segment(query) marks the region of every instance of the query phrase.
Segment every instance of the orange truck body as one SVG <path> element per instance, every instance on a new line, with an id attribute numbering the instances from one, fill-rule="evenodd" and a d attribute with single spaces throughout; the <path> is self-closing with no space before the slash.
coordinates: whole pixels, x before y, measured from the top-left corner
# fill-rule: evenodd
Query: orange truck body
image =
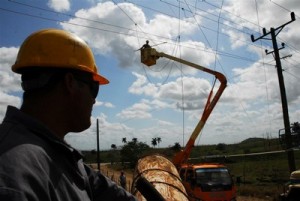
<path id="1" fill-rule="evenodd" d="M 228 170 L 225 165 L 221 164 L 211 163 L 203 163 L 199 164 L 190 165 L 192 164 L 186 164 L 182 165 L 179 171 L 180 176 L 182 180 L 182 184 L 183 184 L 189 196 L 189 201 L 236 201 L 236 187 L 230 174 Z"/>

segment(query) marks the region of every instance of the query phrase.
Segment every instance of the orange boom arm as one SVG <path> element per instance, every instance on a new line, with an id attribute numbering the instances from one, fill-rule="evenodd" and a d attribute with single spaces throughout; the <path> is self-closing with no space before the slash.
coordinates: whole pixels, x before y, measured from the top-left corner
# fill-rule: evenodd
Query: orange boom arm
<path id="1" fill-rule="evenodd" d="M 157 52 L 154 48 L 148 47 L 144 48 L 141 48 L 141 62 L 148 66 L 156 65 L 156 60 L 161 57 L 164 57 L 169 59 L 186 65 L 208 73 L 214 75 L 216 79 L 220 81 L 220 86 L 212 100 L 211 101 L 212 91 L 210 93 L 205 107 L 201 118 L 194 130 L 184 149 L 179 152 L 175 156 L 173 160 L 174 165 L 177 167 L 181 164 L 185 163 L 188 160 L 196 139 L 199 135 L 207 120 L 213 109 L 221 96 L 223 92 L 226 87 L 227 83 L 226 77 L 221 73 L 204 67 L 187 61 L 161 52 Z"/>

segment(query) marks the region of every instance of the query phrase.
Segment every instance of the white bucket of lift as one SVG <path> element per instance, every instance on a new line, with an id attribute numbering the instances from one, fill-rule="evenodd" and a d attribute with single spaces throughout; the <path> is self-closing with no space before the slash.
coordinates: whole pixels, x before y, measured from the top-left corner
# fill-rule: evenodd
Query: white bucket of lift
<path id="1" fill-rule="evenodd" d="M 180 177 L 176 168 L 173 163 L 164 157 L 159 155 L 151 155 L 140 159 L 137 164 L 134 174 L 134 178 L 132 186 L 132 192 L 140 201 L 144 201 L 146 200 L 136 188 L 136 183 L 141 176 L 147 179 L 155 188 L 162 196 L 165 200 L 170 201 L 188 201 L 187 193 L 181 181 Z"/>

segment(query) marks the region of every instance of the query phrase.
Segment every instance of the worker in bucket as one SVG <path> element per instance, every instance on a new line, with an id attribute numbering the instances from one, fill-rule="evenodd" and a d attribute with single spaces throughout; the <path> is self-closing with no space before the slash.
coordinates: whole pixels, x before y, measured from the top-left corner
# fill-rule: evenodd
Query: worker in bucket
<path id="1" fill-rule="evenodd" d="M 44 29 L 31 34 L 20 47 L 16 61 L 12 67 L 12 71 L 21 75 L 23 93 L 23 102 L 19 110 L 9 105 L 0 128 L 0 201 L 98 201 L 136 201 L 135 197 L 101 174 L 93 170 L 82 162 L 82 155 L 63 140 L 68 132 L 80 132 L 89 128 L 91 124 L 91 116 L 92 108 L 98 93 L 99 85 L 109 84 L 108 80 L 97 72 L 97 68 L 92 51 L 82 39 L 66 31 L 54 29 Z"/>

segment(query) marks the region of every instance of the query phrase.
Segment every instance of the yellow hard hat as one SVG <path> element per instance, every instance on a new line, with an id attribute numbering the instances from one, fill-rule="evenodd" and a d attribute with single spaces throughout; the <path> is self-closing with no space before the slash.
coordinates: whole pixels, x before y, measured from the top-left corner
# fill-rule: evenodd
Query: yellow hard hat
<path id="1" fill-rule="evenodd" d="M 300 170 L 295 170 L 297 171 L 293 171 L 290 176 L 290 183 L 289 187 L 295 187 L 300 188 Z"/>
<path id="2" fill-rule="evenodd" d="M 109 82 L 106 78 L 97 73 L 97 68 L 92 51 L 88 46 L 82 39 L 75 35 L 63 30 L 55 29 L 44 29 L 36 32 L 32 34 L 24 41 L 19 50 L 15 64 L 12 67 L 12 71 L 17 73 L 22 74 L 22 70 L 34 67 L 44 68 L 67 68 L 89 72 L 93 74 L 93 79 L 101 84 L 108 84 Z"/>

